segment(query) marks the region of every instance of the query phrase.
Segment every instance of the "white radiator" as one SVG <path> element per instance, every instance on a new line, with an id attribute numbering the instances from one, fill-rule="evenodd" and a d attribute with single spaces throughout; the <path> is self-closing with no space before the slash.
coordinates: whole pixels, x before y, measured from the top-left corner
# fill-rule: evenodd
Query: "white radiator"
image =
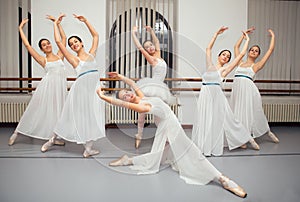
<path id="1" fill-rule="evenodd" d="M 124 108 L 124 107 L 115 106 L 107 103 L 106 106 L 106 124 L 137 124 L 138 117 L 138 113 L 132 110 Z M 180 104 L 173 104 L 175 105 L 170 105 L 171 109 L 178 118 Z M 152 115 L 147 114 L 145 119 L 145 123 L 154 123 L 154 116 Z"/>
<path id="2" fill-rule="evenodd" d="M 28 104 L 27 102 L 25 103 L 0 103 L 0 123 L 10 123 L 19 122 L 20 119 Z"/>
<path id="3" fill-rule="evenodd" d="M 280 104 L 272 103 L 266 103 L 268 104 L 263 104 L 263 108 L 266 116 L 269 122 L 300 122 L 300 103 L 296 104 L 286 104 L 278 103 Z"/>
<path id="4" fill-rule="evenodd" d="M 300 122 L 300 103 L 287 103 L 289 104 L 281 103 L 264 103 L 263 105 L 264 111 L 269 122 Z M 137 122 L 138 113 L 128 109 L 121 107 L 111 105 L 107 103 L 106 106 L 106 124 L 136 124 Z M 17 103 L 7 102 L 6 103 L 0 102 L 0 123 L 10 123 L 19 122 L 20 119 L 28 104 L 28 102 L 21 103 Z M 176 104 L 170 106 L 172 110 L 178 118 L 180 104 Z M 144 123 L 154 123 L 154 119 L 152 115 L 147 115 Z"/>

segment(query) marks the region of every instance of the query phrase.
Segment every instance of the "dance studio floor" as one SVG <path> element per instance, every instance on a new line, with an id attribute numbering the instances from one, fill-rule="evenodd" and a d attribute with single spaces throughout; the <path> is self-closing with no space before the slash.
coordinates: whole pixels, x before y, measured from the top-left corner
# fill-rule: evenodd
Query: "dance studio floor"
<path id="1" fill-rule="evenodd" d="M 272 126 L 273 133 L 277 134 L 281 142 L 277 144 L 272 143 L 266 136 L 257 140 L 261 147 L 260 151 L 252 150 L 250 145 L 247 149 L 238 149 L 231 151 L 225 150 L 225 154 L 221 157 L 211 157 L 207 158 L 222 172 L 239 183 L 248 193 L 247 198 L 242 199 L 225 190 L 218 184 L 213 182 L 205 186 L 189 185 L 179 178 L 178 174 L 169 167 L 163 167 L 159 173 L 152 175 L 136 175 L 127 167 L 112 168 L 107 166 L 109 162 L 126 153 L 131 154 L 146 153 L 151 147 L 152 140 L 151 135 L 155 129 L 150 127 L 146 128 L 146 138 L 138 150 L 134 149 L 134 141 L 132 137 L 137 130 L 130 128 L 119 129 L 113 128 L 107 128 L 107 137 L 96 142 L 95 147 L 100 149 L 101 153 L 93 158 L 84 159 L 82 156 L 83 146 L 67 142 L 65 146 L 55 146 L 45 153 L 39 152 L 43 141 L 29 138 L 24 136 L 18 138 L 15 145 L 8 147 L 7 142 L 14 129 L 15 125 L 5 126 L 1 125 L 0 134 L 0 202 L 91 202 L 95 201 L 108 202 L 118 201 L 131 202 L 175 202 L 179 201 L 188 202 L 236 202 L 240 201 L 255 202 L 300 202 L 300 126 Z M 190 129 L 185 129 L 188 135 L 192 134 Z"/>

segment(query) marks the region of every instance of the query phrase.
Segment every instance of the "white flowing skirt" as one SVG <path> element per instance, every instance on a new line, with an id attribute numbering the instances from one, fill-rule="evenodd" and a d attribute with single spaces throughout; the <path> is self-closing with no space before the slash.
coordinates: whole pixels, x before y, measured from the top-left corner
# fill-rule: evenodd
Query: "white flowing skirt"
<path id="1" fill-rule="evenodd" d="M 232 91 L 230 100 L 230 104 L 236 118 L 240 120 L 245 127 L 255 138 L 260 136 L 264 134 L 270 130 L 267 119 L 265 115 L 262 107 L 262 103 L 261 96 L 254 82 L 247 78 L 239 77 L 235 77 L 232 88 Z"/>
<path id="2" fill-rule="evenodd" d="M 166 120 L 162 120 L 158 123 L 158 127 L 156 132 L 151 152 L 141 155 L 133 157 L 133 164 L 130 168 L 138 171 L 138 174 L 152 174 L 158 172 L 161 164 L 167 163 L 169 162 L 175 170 L 179 172 L 180 177 L 185 180 L 186 183 L 190 184 L 194 184 L 203 185 L 208 183 L 214 179 L 220 176 L 220 172 L 204 157 L 199 149 L 186 135 L 175 115 L 171 114 Z M 164 156 L 168 156 L 165 160 Z"/>
<path id="3" fill-rule="evenodd" d="M 20 133 L 27 136 L 40 139 L 47 140 L 53 135 L 53 130 L 61 114 L 65 101 L 67 93 L 67 82 L 65 76 L 59 74 L 53 73 L 47 73 L 42 79 L 38 85 L 25 111 L 22 116 L 16 129 L 16 132 Z"/>
<path id="4" fill-rule="evenodd" d="M 176 97 L 172 95 L 167 85 L 162 81 L 156 79 L 150 78 L 142 78 L 144 79 L 140 79 L 137 83 L 137 85 L 146 97 L 157 97 L 161 98 L 164 102 L 171 105 L 176 103 Z"/>
<path id="5" fill-rule="evenodd" d="M 100 79 L 98 72 L 90 72 L 76 79 L 71 88 L 68 96 L 61 116 L 55 128 L 54 132 L 59 136 L 71 142 L 75 142 L 78 144 L 84 144 L 89 141 L 94 141 L 105 136 L 105 103 L 97 96 L 96 89 L 100 86 L 99 77 Z"/>
<path id="6" fill-rule="evenodd" d="M 235 120 L 233 113 L 225 96 L 219 85 L 213 85 L 211 86 L 202 86 L 199 96 L 197 104 L 197 109 L 195 117 L 195 121 L 193 126 L 192 137 L 193 142 L 200 148 L 204 155 L 209 156 L 213 155 L 218 156 L 223 155 L 223 148 L 226 146 L 224 142 L 226 141 L 230 150 L 237 148 L 249 141 L 251 138 L 250 134 L 236 118 Z"/>

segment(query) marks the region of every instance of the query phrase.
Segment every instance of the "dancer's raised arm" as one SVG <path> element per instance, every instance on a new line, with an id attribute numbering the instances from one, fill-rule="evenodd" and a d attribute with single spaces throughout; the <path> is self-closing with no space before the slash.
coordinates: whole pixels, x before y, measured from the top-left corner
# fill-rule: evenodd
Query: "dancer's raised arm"
<path id="1" fill-rule="evenodd" d="M 68 50 L 64 44 L 60 35 L 59 28 L 60 27 L 58 27 L 62 20 L 66 15 L 64 14 L 60 14 L 58 18 L 54 21 L 53 26 L 54 24 L 54 38 L 57 45 L 62 53 L 68 61 L 74 68 L 77 67 L 77 66 L 79 62 L 78 58 L 68 51 Z"/>
<path id="2" fill-rule="evenodd" d="M 62 44 L 62 45 L 66 46 L 66 35 L 60 23 L 61 23 L 62 19 L 62 18 L 63 17 L 59 18 L 57 24 L 60 36 L 60 40 Z M 54 16 L 48 15 L 45 17 L 53 22 L 55 22 L 55 20 L 56 20 Z M 60 49 L 59 49 L 57 53 L 57 54 L 62 60 L 64 57 L 64 56 Z"/>
<path id="3" fill-rule="evenodd" d="M 98 33 L 88 20 L 83 16 L 79 15 L 73 14 L 73 16 L 82 22 L 84 22 L 89 30 L 91 34 L 93 39 L 91 49 L 89 51 L 90 54 L 94 55 L 94 57 L 96 56 L 96 52 L 98 47 L 99 39 L 99 35 Z"/>
<path id="4" fill-rule="evenodd" d="M 244 44 L 241 52 L 235 57 L 233 61 L 226 66 L 225 66 L 223 71 L 222 72 L 222 77 L 226 77 L 239 63 L 246 53 L 248 48 L 249 41 L 249 37 L 247 33 L 245 32 L 243 32 L 244 37 L 242 37 L 246 40 Z"/>
<path id="5" fill-rule="evenodd" d="M 212 53 L 211 51 L 216 40 L 218 36 L 219 35 L 223 33 L 224 31 L 228 29 L 228 27 L 222 26 L 214 35 L 208 45 L 206 49 L 206 64 L 207 68 L 213 65 L 212 60 Z"/>
<path id="6" fill-rule="evenodd" d="M 101 87 L 97 89 L 97 93 L 100 98 L 106 102 L 107 102 L 114 105 L 127 108 L 135 111 L 141 113 L 145 113 L 150 111 L 151 107 L 150 105 L 141 103 L 133 103 L 125 101 L 124 101 L 120 99 L 105 95 L 101 88 Z"/>
<path id="7" fill-rule="evenodd" d="M 155 47 L 155 52 L 157 57 L 161 57 L 160 50 L 160 44 L 159 40 L 156 35 L 152 27 L 147 25 L 146 27 L 145 25 L 146 30 L 149 32 L 150 32 L 152 39 L 152 41 Z"/>
<path id="8" fill-rule="evenodd" d="M 24 18 L 21 22 L 19 26 L 19 30 L 20 36 L 24 45 L 30 54 L 34 59 L 37 62 L 43 67 L 45 66 L 46 62 L 45 57 L 39 54 L 30 44 L 23 30 L 24 25 L 30 20 L 26 18 Z"/>
<path id="9" fill-rule="evenodd" d="M 255 65 L 253 67 L 254 72 L 257 72 L 262 69 L 267 61 L 271 55 L 274 49 L 275 45 L 275 35 L 273 31 L 274 30 L 269 29 L 268 31 L 271 37 L 270 44 L 269 43 L 269 48 L 265 54 L 259 62 L 255 63 Z"/>
<path id="10" fill-rule="evenodd" d="M 121 80 L 131 87 L 135 92 L 137 96 L 142 97 L 140 98 L 144 97 L 144 94 L 143 93 L 139 88 L 134 81 L 122 75 L 117 73 L 118 72 L 109 72 L 108 75 L 111 78 L 113 78 Z"/>
<path id="11" fill-rule="evenodd" d="M 245 38 L 245 36 L 243 32 L 240 38 L 239 38 L 234 47 L 234 54 L 236 58 L 240 53 L 240 47 L 242 43 Z M 252 33 L 253 33 L 253 32 L 255 29 L 255 27 L 251 27 L 244 32 L 248 34 L 248 35 Z"/>
<path id="12" fill-rule="evenodd" d="M 134 26 L 132 30 L 132 37 L 134 42 L 136 46 L 146 59 L 151 66 L 155 66 L 157 62 L 156 56 L 160 58 L 160 49 L 161 48 L 157 49 L 157 42 L 152 43 L 151 41 L 145 41 L 142 46 L 137 37 L 138 27 Z M 150 32 L 151 34 L 151 35 L 154 40 L 154 41 L 158 41 L 158 39 L 156 38 L 157 37 L 153 38 L 153 34 L 155 36 L 154 30 L 153 32 L 152 28 Z M 150 29 L 148 26 L 147 30 L 149 30 Z M 158 42 L 158 46 L 159 46 L 159 42 Z"/>

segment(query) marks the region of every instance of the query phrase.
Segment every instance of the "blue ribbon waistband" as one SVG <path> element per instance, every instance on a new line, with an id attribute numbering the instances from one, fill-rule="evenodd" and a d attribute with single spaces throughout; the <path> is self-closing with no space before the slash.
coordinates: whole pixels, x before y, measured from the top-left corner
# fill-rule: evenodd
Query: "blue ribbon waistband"
<path id="1" fill-rule="evenodd" d="M 217 83 L 210 82 L 206 83 L 202 83 L 202 85 L 220 85 L 220 83 Z"/>
<path id="2" fill-rule="evenodd" d="M 246 75 L 235 75 L 235 77 L 242 77 L 247 78 L 251 80 L 254 80 L 252 78 Z"/>
<path id="3" fill-rule="evenodd" d="M 78 78 L 88 73 L 95 72 L 99 71 L 97 70 L 89 70 L 87 71 L 82 73 L 77 76 L 77 78 Z"/>

